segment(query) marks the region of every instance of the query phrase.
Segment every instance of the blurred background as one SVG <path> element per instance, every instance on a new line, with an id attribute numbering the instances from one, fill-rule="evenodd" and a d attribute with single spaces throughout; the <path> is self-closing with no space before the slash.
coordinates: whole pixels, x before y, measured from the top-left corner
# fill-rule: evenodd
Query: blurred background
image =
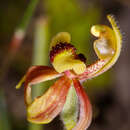
<path id="1" fill-rule="evenodd" d="M 129 87 L 129 77 L 128 73 L 130 72 L 130 57 L 127 56 L 130 54 L 130 23 L 130 0 L 3 0 L 5 1 L 0 0 L 0 67 L 1 65 L 0 74 L 0 130 L 14 130 L 12 129 L 21 130 L 63 130 L 63 124 L 58 117 L 49 124 L 45 125 L 34 125 L 29 123 L 26 119 L 26 109 L 24 103 L 24 98 L 23 87 L 19 90 L 14 89 L 16 85 L 31 65 L 50 65 L 48 56 L 49 46 L 51 39 L 57 32 L 66 31 L 71 33 L 72 39 L 72 44 L 81 52 L 86 56 L 88 64 L 96 60 L 96 56 L 93 49 L 93 42 L 95 38 L 90 34 L 90 29 L 92 25 L 97 24 L 104 24 L 110 26 L 108 21 L 106 17 L 107 14 L 114 14 L 116 18 L 119 23 L 123 37 L 123 46 L 122 50 L 121 55 L 115 66 L 107 72 L 100 76 L 94 79 L 88 81 L 84 83 L 86 91 L 90 98 L 91 102 L 93 106 L 93 120 L 89 130 L 129 130 L 130 128 L 128 117 L 130 117 L 130 113 L 129 112 L 130 108 L 129 95 L 130 88 Z M 34 88 L 33 94 L 37 95 L 41 92 L 41 88 L 36 89 Z M 48 84 L 44 84 L 45 88 L 51 83 L 46 83 Z"/>

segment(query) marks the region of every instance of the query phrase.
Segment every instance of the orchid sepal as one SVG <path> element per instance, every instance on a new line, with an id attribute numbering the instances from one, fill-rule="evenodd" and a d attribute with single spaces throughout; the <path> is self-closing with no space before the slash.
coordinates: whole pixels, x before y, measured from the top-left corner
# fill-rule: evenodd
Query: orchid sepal
<path id="1" fill-rule="evenodd" d="M 27 77 L 28 82 L 31 82 L 29 83 L 34 84 L 42 82 L 49 80 L 51 80 L 58 77 L 63 76 L 62 72 L 61 74 L 56 72 L 53 68 L 46 66 L 33 66 L 29 68 L 27 72 L 22 78 L 16 86 L 16 89 L 19 89 L 25 81 Z"/>
<path id="2" fill-rule="evenodd" d="M 53 68 L 46 66 L 33 66 L 29 68 L 26 74 L 20 81 L 16 87 L 17 89 L 21 87 L 22 83 L 25 82 L 24 93 L 25 104 L 28 105 L 32 103 L 31 90 L 31 85 L 32 85 L 42 82 L 49 80 L 50 80 L 63 76 L 62 72 L 61 74 L 60 74 L 56 72 Z"/>
<path id="3" fill-rule="evenodd" d="M 79 100 L 79 106 L 80 104 L 79 108 L 80 114 L 79 112 L 79 117 L 78 121 L 76 125 L 72 130 L 86 130 L 89 126 L 92 120 L 92 107 L 88 97 L 86 94 L 86 93 L 80 83 L 77 79 L 73 79 L 74 86 Z"/>
<path id="4" fill-rule="evenodd" d="M 66 97 L 69 90 L 71 83 L 71 79 L 70 81 L 66 76 L 62 77 L 54 83 L 54 85 L 49 88 L 42 96 L 36 98 L 32 103 L 27 106 L 27 117 L 28 121 L 29 121 L 36 124 L 46 124 L 53 120 L 62 110 L 65 102 L 66 101 Z"/>

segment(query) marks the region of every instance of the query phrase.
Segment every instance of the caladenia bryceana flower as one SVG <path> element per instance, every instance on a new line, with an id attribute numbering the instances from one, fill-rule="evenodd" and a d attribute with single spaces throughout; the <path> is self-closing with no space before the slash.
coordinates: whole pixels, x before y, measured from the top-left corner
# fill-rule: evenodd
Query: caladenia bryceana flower
<path id="1" fill-rule="evenodd" d="M 94 43 L 94 49 L 97 55 L 98 59 L 97 61 L 89 65 L 86 64 L 86 59 L 83 54 L 77 54 L 76 49 L 71 43 L 70 45 L 71 39 L 70 34 L 66 32 L 59 33 L 52 39 L 50 49 L 50 60 L 53 66 L 54 67 L 42 66 L 34 66 L 29 69 L 26 74 L 16 87 L 16 88 L 20 88 L 21 84 L 25 81 L 24 88 L 24 94 L 25 102 L 27 109 L 27 118 L 30 122 L 38 124 L 45 124 L 51 122 L 60 112 L 63 121 L 67 130 L 84 130 L 88 128 L 91 122 L 92 118 L 92 107 L 88 98 L 81 84 L 85 80 L 93 78 L 101 74 L 106 71 L 114 65 L 118 58 L 120 54 L 122 41 L 122 37 L 118 27 L 117 26 L 115 20 L 112 15 L 108 15 L 107 18 L 111 24 L 112 28 L 105 25 L 94 25 L 91 29 L 91 33 L 98 38 Z M 31 86 L 38 83 L 49 80 L 56 79 L 54 78 L 59 78 L 43 95 L 36 98 L 32 101 L 31 92 Z M 73 101 L 73 96 L 78 97 L 74 99 L 76 101 Z M 72 99 L 72 101 L 68 103 L 68 99 Z M 65 112 L 70 114 L 65 116 L 64 114 Z M 76 93 L 71 94 L 72 90 Z M 73 106 L 71 111 L 70 106 Z M 72 117 L 73 112 L 74 116 Z"/>

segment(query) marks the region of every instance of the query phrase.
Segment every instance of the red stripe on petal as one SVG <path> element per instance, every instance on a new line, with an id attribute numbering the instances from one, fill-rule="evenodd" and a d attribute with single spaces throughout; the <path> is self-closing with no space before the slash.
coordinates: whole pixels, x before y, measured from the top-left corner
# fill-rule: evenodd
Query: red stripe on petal
<path id="1" fill-rule="evenodd" d="M 28 119 L 29 121 L 37 124 L 41 124 L 48 123 L 52 120 L 62 111 L 64 104 L 65 103 L 67 94 L 71 84 L 71 79 L 70 81 L 67 77 L 63 76 L 65 77 L 61 77 L 59 80 L 54 83 L 54 85 L 49 88 L 47 92 L 40 97 L 36 98 L 31 105 L 29 105 L 27 109 Z"/>
<path id="2" fill-rule="evenodd" d="M 86 93 L 78 80 L 74 79 L 73 80 L 74 86 L 76 90 L 77 95 L 79 99 L 80 106 L 80 110 L 79 119 L 76 125 L 73 129 L 74 130 L 86 130 L 89 126 L 91 122 L 92 118 L 92 108 L 90 103 L 89 100 L 88 95 L 87 97 Z"/>

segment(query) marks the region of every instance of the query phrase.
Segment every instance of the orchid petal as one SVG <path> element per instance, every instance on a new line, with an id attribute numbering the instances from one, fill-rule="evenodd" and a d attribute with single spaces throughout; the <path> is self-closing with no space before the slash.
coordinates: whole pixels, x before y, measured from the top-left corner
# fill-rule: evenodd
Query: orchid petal
<path id="1" fill-rule="evenodd" d="M 78 97 L 79 99 L 80 106 L 80 110 L 79 119 L 76 125 L 72 130 L 86 130 L 89 126 L 91 122 L 92 118 L 92 108 L 89 100 L 87 95 L 86 94 L 86 93 L 78 80 L 74 79 L 73 80 L 74 86 Z"/>
<path id="2" fill-rule="evenodd" d="M 34 84 L 49 80 L 51 80 L 55 78 L 60 77 L 62 74 L 57 73 L 52 67 L 44 66 L 34 66 L 32 67 L 31 67 L 28 71 L 26 75 L 26 80 L 29 82 L 31 82 L 31 84 Z"/>
<path id="3" fill-rule="evenodd" d="M 95 77 L 101 74 L 111 68 L 116 62 L 120 54 L 122 45 L 122 36 L 114 18 L 112 15 L 108 15 L 107 17 L 112 26 L 112 30 L 110 27 L 103 25 L 96 25 L 92 26 L 91 31 L 91 33 L 95 36 L 100 38 L 94 42 L 94 49 L 99 59 L 98 61 L 97 61 L 93 64 L 86 67 L 86 71 L 82 74 L 77 77 L 81 80 L 83 80 Z"/>
<path id="4" fill-rule="evenodd" d="M 25 74 L 16 86 L 16 90 L 17 88 L 18 90 L 25 81 L 26 80 L 32 84 L 34 84 L 49 80 L 62 76 L 62 74 L 57 73 L 53 68 L 46 66 L 33 66 L 29 68 L 26 74 L 26 76 Z"/>
<path id="5" fill-rule="evenodd" d="M 54 83 L 54 85 L 50 87 L 47 91 L 46 93 L 41 96 L 36 98 L 31 104 L 27 106 L 27 113 L 28 121 L 33 122 L 31 123 L 42 124 L 49 123 L 51 121 L 62 111 L 64 104 L 66 100 L 66 97 L 68 93 L 68 91 L 71 85 L 71 79 L 70 81 L 66 76 L 62 77 Z"/>
<path id="6" fill-rule="evenodd" d="M 30 68 L 27 73 L 25 79 L 25 89 L 24 87 L 25 91 L 25 101 L 26 105 L 27 105 L 31 104 L 32 100 L 31 93 L 31 87 L 30 85 L 36 84 L 41 82 L 53 79 L 61 76 L 62 74 L 57 73 L 53 68 L 46 66 L 34 66 Z"/>

